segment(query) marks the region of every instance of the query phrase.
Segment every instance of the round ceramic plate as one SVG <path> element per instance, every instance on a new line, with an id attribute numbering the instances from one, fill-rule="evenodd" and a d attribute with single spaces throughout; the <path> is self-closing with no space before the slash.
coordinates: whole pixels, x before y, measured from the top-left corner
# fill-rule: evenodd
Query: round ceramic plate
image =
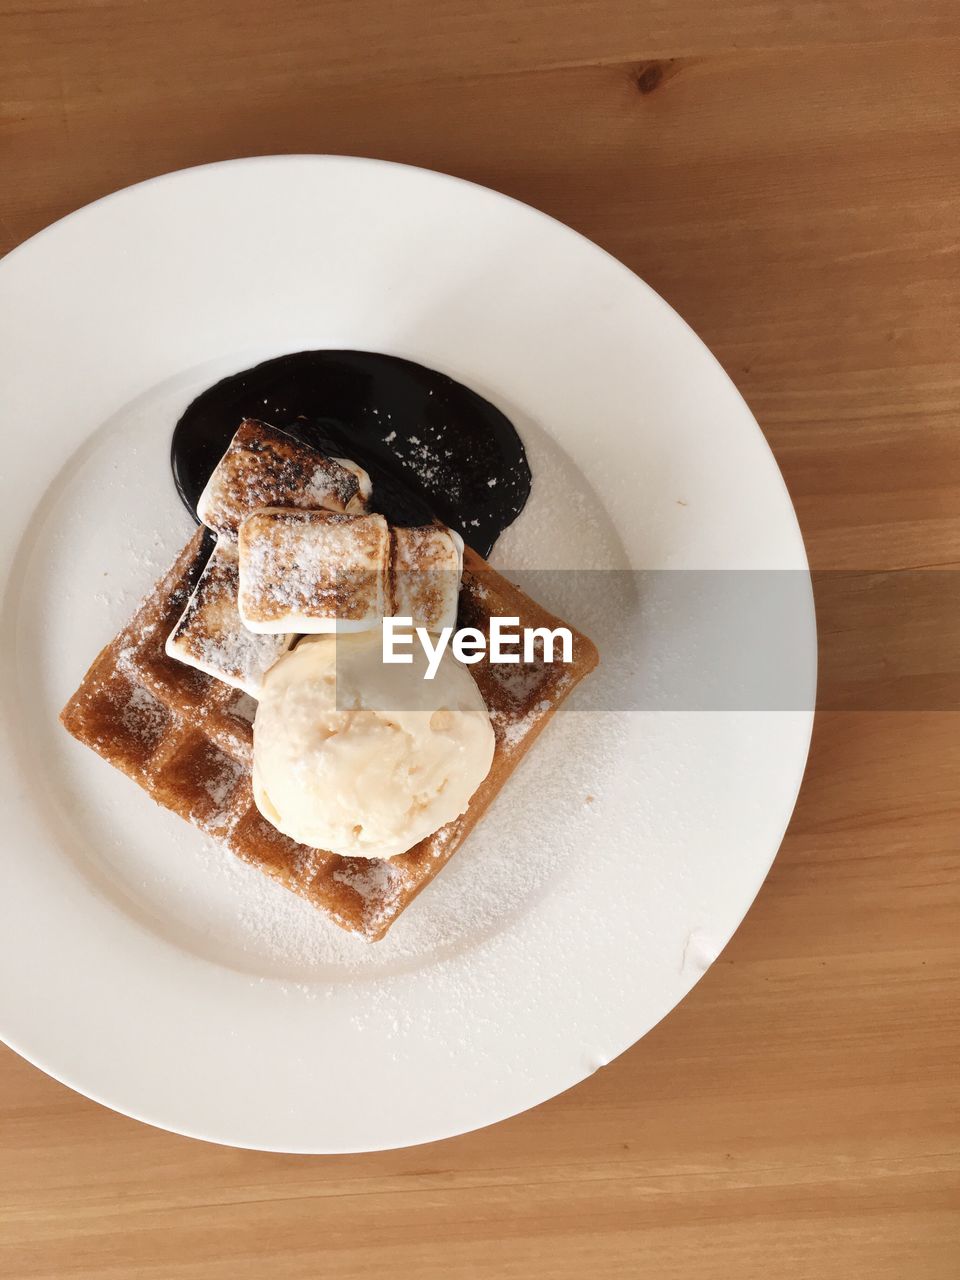
<path id="1" fill-rule="evenodd" d="M 1 774 L 5 831 L 0 856 L 0 1035 L 22 1055 L 81 1092 L 152 1124 L 223 1143 L 291 1152 L 359 1151 L 420 1143 L 488 1125 L 571 1087 L 636 1041 L 682 998 L 729 939 L 767 874 L 796 799 L 811 731 L 816 636 L 802 539 L 778 469 L 748 409 L 711 355 L 670 308 L 623 266 L 564 226 L 499 194 L 431 172 L 354 158 L 298 156 L 244 160 L 177 173 L 119 192 L 58 222 L 0 262 L 0 385 L 4 430 L 0 532 L 3 593 Z M 495 549 L 494 564 L 539 576 L 542 599 L 595 638 L 602 664 L 549 727 L 468 843 L 377 945 L 347 934 L 169 813 L 63 731 L 56 716 L 98 650 L 119 628 L 191 532 L 167 466 L 171 430 L 188 400 L 219 377 L 275 354 L 328 346 L 399 354 L 455 376 L 503 408 L 525 439 L 535 480 L 530 504 Z M 803 695 L 769 702 L 663 697 L 662 678 L 679 652 L 703 668 L 712 656 L 691 639 L 691 592 L 662 591 L 665 581 L 728 583 L 760 569 L 802 584 L 790 630 Z M 776 670 L 780 648 L 761 636 L 761 649 Z"/>

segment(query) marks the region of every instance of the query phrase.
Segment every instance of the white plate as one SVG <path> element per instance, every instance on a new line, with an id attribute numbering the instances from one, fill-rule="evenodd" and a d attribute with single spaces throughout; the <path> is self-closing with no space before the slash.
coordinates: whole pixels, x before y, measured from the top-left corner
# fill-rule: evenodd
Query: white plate
<path id="1" fill-rule="evenodd" d="M 431 172 L 365 160 L 312 156 L 252 159 L 180 172 L 119 192 L 55 224 L 0 262 L 0 372 L 4 433 L 0 543 L 4 589 L 1 769 L 5 825 L 0 902 L 0 1034 L 25 1057 L 86 1095 L 159 1126 L 223 1143 L 294 1152 L 358 1151 L 419 1143 L 483 1126 L 534 1105 L 577 1082 L 635 1042 L 682 998 L 731 936 L 770 867 L 795 801 L 809 742 L 812 700 L 791 711 L 598 710 L 639 705 L 634 683 L 659 670 L 679 642 L 668 609 L 604 616 L 603 606 L 554 599 L 600 643 L 603 664 L 540 741 L 477 832 L 380 945 L 370 946 L 337 930 L 295 898 L 224 854 L 65 734 L 55 717 L 100 645 L 113 635 L 191 529 L 172 487 L 166 455 L 173 423 L 191 397 L 219 376 L 270 355 L 316 347 L 357 347 L 407 356 L 454 375 L 498 403 L 516 422 L 532 457 L 534 497 L 494 557 L 508 567 L 795 569 L 804 585 L 798 626 L 800 667 L 811 697 L 816 641 L 802 539 L 777 467 L 748 409 L 710 354 L 673 311 L 623 266 L 564 226 L 499 194 Z M 543 587 L 564 594 L 560 576 Z"/>

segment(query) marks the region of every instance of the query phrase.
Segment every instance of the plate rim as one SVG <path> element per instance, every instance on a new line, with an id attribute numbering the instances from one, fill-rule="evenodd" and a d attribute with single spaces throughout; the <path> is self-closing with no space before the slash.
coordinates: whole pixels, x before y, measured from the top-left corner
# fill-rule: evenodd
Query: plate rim
<path id="1" fill-rule="evenodd" d="M 751 422 L 778 477 L 786 507 L 794 520 L 808 583 L 810 574 L 802 533 L 789 492 L 770 445 L 736 385 L 694 330 L 650 285 L 601 246 L 550 215 L 511 196 L 454 175 L 445 174 L 437 170 L 366 157 L 331 154 L 296 153 L 244 157 L 173 170 L 112 191 L 75 210 L 31 236 L 0 259 L 0 294 L 5 283 L 5 264 L 35 252 L 46 236 L 68 223 L 80 221 L 134 191 L 168 184 L 193 174 L 255 165 L 311 163 L 330 161 L 358 166 L 413 171 L 437 181 L 456 184 L 495 197 L 561 228 L 566 236 L 574 236 L 629 277 L 631 287 L 639 286 L 679 323 L 717 370 Z M 106 1107 L 158 1128 L 217 1144 L 245 1149 L 304 1154 L 328 1154 L 395 1149 L 437 1141 L 505 1120 L 567 1090 L 592 1074 L 588 1069 L 560 1089 L 478 1121 L 475 1125 L 428 1133 L 412 1140 L 345 1147 L 319 1148 L 313 1143 L 298 1149 L 286 1143 L 276 1146 L 226 1138 L 179 1125 L 171 1125 L 144 1112 L 112 1102 L 106 1094 L 71 1081 L 70 1071 L 53 1066 L 4 1033 L 3 1039 L 16 1052 L 55 1079 Z M 762 874 L 724 945 L 728 943 L 750 909 L 778 853 L 795 809 L 809 756 L 815 711 L 805 712 L 806 728 L 791 800 Z M 682 996 L 617 1053 L 625 1051 L 682 1002 L 701 978 L 700 972 Z M 810 616 L 812 647 L 810 656 L 815 684 L 817 658 L 815 605 L 811 594 Z"/>

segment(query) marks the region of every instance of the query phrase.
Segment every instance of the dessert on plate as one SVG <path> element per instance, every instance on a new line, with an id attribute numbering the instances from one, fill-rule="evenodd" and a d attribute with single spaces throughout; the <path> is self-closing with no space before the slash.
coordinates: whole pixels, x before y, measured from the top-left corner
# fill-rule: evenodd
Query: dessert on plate
<path id="1" fill-rule="evenodd" d="M 598 660 L 594 645 L 572 627 L 570 661 L 554 661 L 541 643 L 531 658 L 499 666 L 485 649 L 460 663 L 447 648 L 431 665 L 417 644 L 392 666 L 382 661 L 381 626 L 387 616 L 409 618 L 428 643 L 460 627 L 485 636 L 495 618 L 517 619 L 521 629 L 566 627 L 497 572 L 454 531 L 436 521 L 419 525 L 392 523 L 376 510 L 377 488 L 363 467 L 252 418 L 242 420 L 195 506 L 202 523 L 120 634 L 97 656 L 60 716 L 69 732 L 139 784 L 153 799 L 224 843 L 233 853 L 298 893 L 341 927 L 378 940 L 463 843 L 558 707 Z"/>

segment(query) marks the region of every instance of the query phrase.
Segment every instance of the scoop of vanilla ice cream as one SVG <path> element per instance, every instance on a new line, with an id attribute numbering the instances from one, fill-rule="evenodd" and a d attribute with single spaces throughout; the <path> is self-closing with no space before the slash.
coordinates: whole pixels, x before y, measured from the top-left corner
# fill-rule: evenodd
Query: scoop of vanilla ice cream
<path id="1" fill-rule="evenodd" d="M 494 735 L 484 702 L 470 672 L 446 651 L 432 680 L 423 679 L 428 664 L 421 646 L 413 645 L 412 664 L 383 664 L 381 630 L 306 638 L 269 670 L 264 681 L 254 725 L 253 791 L 258 809 L 279 831 L 304 844 L 348 856 L 388 858 L 404 852 L 462 812 L 489 771 L 494 751 Z"/>

